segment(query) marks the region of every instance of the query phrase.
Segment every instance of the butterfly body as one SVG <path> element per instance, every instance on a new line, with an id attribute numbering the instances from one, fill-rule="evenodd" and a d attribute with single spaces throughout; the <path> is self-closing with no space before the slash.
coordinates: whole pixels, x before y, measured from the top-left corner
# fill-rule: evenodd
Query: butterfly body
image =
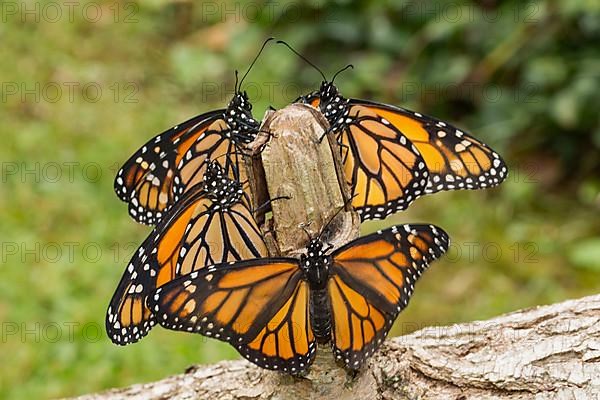
<path id="1" fill-rule="evenodd" d="M 308 283 L 310 290 L 309 306 L 310 310 L 310 320 L 313 332 L 318 343 L 328 343 L 331 337 L 331 318 L 330 303 L 327 288 L 327 283 L 330 277 L 330 267 L 332 262 L 332 258 L 326 254 L 326 249 L 324 243 L 318 238 L 310 241 L 306 254 L 301 255 L 300 260 L 300 265 L 303 273 L 303 277 Z"/>
<path id="2" fill-rule="evenodd" d="M 330 312 L 331 305 L 327 289 L 311 289 L 309 301 L 310 323 L 317 342 L 320 344 L 328 343 L 331 339 L 331 310 Z"/>
<path id="3" fill-rule="evenodd" d="M 234 205 L 242 200 L 244 194 L 242 185 L 239 181 L 230 179 L 226 176 L 222 167 L 216 163 L 209 163 L 206 169 L 202 186 L 207 195 L 212 201 L 212 207 L 216 210 L 221 209 L 228 210 Z"/>
<path id="4" fill-rule="evenodd" d="M 329 277 L 329 270 L 331 263 L 331 259 L 326 254 L 326 250 L 324 243 L 319 239 L 312 239 L 307 247 L 306 254 L 301 255 L 300 260 L 300 264 L 305 278 L 309 284 L 311 290 L 320 290 L 326 288 L 327 280 Z"/>
<path id="5" fill-rule="evenodd" d="M 234 144 L 247 144 L 252 142 L 256 137 L 260 123 L 253 118 L 251 110 L 252 110 L 252 105 L 249 100 L 246 92 L 236 94 L 230 102 L 225 112 L 226 119 L 227 123 L 231 130 L 231 138 Z"/>
<path id="6" fill-rule="evenodd" d="M 332 83 L 323 81 L 319 90 L 319 96 L 323 105 L 321 110 L 326 119 L 330 122 L 330 130 L 333 132 L 337 131 L 344 123 L 344 118 L 348 113 L 348 106 L 349 100 L 341 96 L 336 86 Z"/>

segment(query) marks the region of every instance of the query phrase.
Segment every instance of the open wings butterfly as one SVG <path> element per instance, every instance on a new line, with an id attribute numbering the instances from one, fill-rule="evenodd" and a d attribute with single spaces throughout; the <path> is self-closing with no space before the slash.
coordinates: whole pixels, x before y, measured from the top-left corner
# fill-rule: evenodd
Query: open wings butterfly
<path id="1" fill-rule="evenodd" d="M 180 201 L 166 213 L 161 221 L 150 234 L 134 255 L 127 268 L 110 303 L 106 318 L 106 328 L 109 336 L 114 343 L 123 345 L 135 342 L 147 334 L 156 322 L 155 316 L 147 306 L 146 299 L 153 290 L 178 276 L 218 263 L 266 256 L 267 252 L 261 233 L 250 210 L 249 202 L 239 182 L 228 178 L 220 165 L 213 160 L 204 167 L 206 171 L 203 183 L 186 192 Z"/>
<path id="2" fill-rule="evenodd" d="M 160 324 L 171 329 L 198 333 L 230 343 L 246 358 L 261 367 L 296 374 L 304 372 L 313 361 L 317 344 L 331 342 L 335 357 L 348 368 L 357 370 L 382 342 L 400 311 L 406 307 L 414 289 L 414 284 L 431 261 L 443 254 L 448 248 L 448 236 L 442 229 L 431 225 L 401 225 L 360 238 L 326 255 L 328 249 L 320 239 L 313 239 L 301 259 L 287 258 L 262 258 L 215 266 L 180 277 L 158 288 L 148 301 Z"/>

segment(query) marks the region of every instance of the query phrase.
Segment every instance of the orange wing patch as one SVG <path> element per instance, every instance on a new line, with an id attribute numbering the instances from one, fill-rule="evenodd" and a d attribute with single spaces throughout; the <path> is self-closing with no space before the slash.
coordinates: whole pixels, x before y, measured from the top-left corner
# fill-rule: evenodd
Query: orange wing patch
<path id="1" fill-rule="evenodd" d="M 288 300 L 270 320 L 267 324 L 252 341 L 247 344 L 248 348 L 269 357 L 275 357 L 288 361 L 296 357 L 300 354 L 306 357 L 314 340 L 308 314 L 308 284 L 302 281 L 298 286 L 295 293 Z M 290 366 L 290 372 L 297 372 L 295 368 Z"/>
<path id="2" fill-rule="evenodd" d="M 194 140 L 185 151 L 178 155 L 176 162 L 180 171 L 179 175 L 176 180 L 178 186 L 175 200 L 187 190 L 202 182 L 203 177 L 206 169 L 206 161 L 210 160 L 218 162 L 226 172 L 228 178 L 242 182 L 246 181 L 247 177 L 244 169 L 241 165 L 242 161 L 234 143 L 227 134 L 229 127 L 223 119 L 218 119 L 211 124 L 203 133 Z"/>
<path id="3" fill-rule="evenodd" d="M 428 173 L 425 164 L 418 152 L 400 131 L 386 123 L 367 107 L 356 105 L 349 108 L 349 124 L 335 134 L 340 145 L 340 152 L 346 181 L 352 188 L 354 197 L 352 203 L 363 219 L 381 219 L 394 212 L 405 209 L 414 200 L 423 193 L 427 182 Z"/>
<path id="4" fill-rule="evenodd" d="M 184 275 L 205 266 L 224 262 L 250 259 L 264 256 L 268 254 L 260 229 L 247 206 L 241 203 L 236 203 L 227 210 L 216 212 L 212 211 L 209 199 L 208 204 L 204 201 L 197 204 L 194 208 L 193 213 L 186 226 L 186 233 L 183 237 L 182 244 L 177 253 L 177 274 Z"/>
<path id="5" fill-rule="evenodd" d="M 316 346 L 310 323 L 308 302 L 309 296 L 308 284 L 301 279 L 301 273 L 295 259 L 257 259 L 239 262 L 230 266 L 217 266 L 177 278 L 158 289 L 148 302 L 150 306 L 159 316 L 158 321 L 165 327 L 176 330 L 197 332 L 230 343 L 245 357 L 264 368 L 296 373 L 306 369 L 313 359 Z"/>
<path id="6" fill-rule="evenodd" d="M 332 309 L 334 330 L 334 354 L 349 368 L 356 369 L 360 367 L 366 358 L 374 352 L 387 334 L 399 312 L 406 307 L 414 289 L 414 284 L 431 261 L 443 254 L 448 249 L 448 236 L 444 231 L 431 225 L 401 225 L 360 238 L 335 251 L 332 255 L 333 259 L 332 274 L 328 286 Z"/>
<path id="7" fill-rule="evenodd" d="M 129 203 L 129 213 L 138 222 L 150 225 L 158 223 L 164 214 L 176 201 L 176 196 L 181 191 L 177 187 L 179 183 L 179 172 L 177 168 L 180 155 L 186 154 L 193 143 L 201 137 L 214 120 L 221 117 L 224 111 L 220 110 L 195 117 L 183 123 L 156 136 L 139 149 L 124 165 L 118 172 L 114 184 L 115 192 L 122 201 Z"/>
<path id="8" fill-rule="evenodd" d="M 210 204 L 210 200 L 203 198 L 199 198 L 197 203 L 193 203 L 183 209 L 162 234 L 156 245 L 156 257 L 159 267 L 159 271 L 156 285 L 158 287 L 174 278 L 176 274 L 176 269 L 184 236 L 185 231 L 193 215 L 197 205 L 206 204 Z"/>
<path id="9" fill-rule="evenodd" d="M 421 114 L 402 109 L 381 105 L 370 105 L 371 110 L 402 132 L 415 146 L 425 161 L 430 174 L 426 192 L 431 193 L 442 190 L 465 189 L 477 189 L 496 186 L 502 182 L 507 176 L 507 166 L 498 154 L 485 144 L 449 124 Z"/>
<path id="10" fill-rule="evenodd" d="M 341 360 L 348 368 L 357 369 L 361 366 L 363 359 L 371 355 L 375 348 L 381 341 L 391 326 L 392 321 L 386 320 L 386 315 L 372 304 L 361 294 L 353 289 L 336 275 L 328 283 L 333 319 L 333 348 L 336 359 Z"/>

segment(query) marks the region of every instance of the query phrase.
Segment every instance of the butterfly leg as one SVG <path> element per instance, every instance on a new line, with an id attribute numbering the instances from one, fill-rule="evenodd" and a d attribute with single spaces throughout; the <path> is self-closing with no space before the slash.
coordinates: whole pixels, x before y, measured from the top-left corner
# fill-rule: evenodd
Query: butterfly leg
<path id="1" fill-rule="evenodd" d="M 258 207 L 256 209 L 252 210 L 252 213 L 255 213 L 260 211 L 268 206 L 273 202 L 279 200 L 285 199 L 288 200 L 292 198 L 289 196 L 279 196 L 272 199 L 268 200 Z"/>
<path id="2" fill-rule="evenodd" d="M 323 134 L 318 140 L 319 145 L 323 140 L 329 133 L 333 132 L 333 128 L 330 126 Z"/>
<path id="3" fill-rule="evenodd" d="M 354 380 L 360 373 L 360 369 L 346 369 L 346 372 L 350 382 L 354 381 Z"/>

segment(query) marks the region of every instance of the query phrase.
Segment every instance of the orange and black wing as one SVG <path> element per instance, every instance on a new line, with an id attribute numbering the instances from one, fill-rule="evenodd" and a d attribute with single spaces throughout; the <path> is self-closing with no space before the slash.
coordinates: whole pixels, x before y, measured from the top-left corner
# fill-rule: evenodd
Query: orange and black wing
<path id="1" fill-rule="evenodd" d="M 118 173 L 115 182 L 115 190 L 121 199 L 129 203 L 129 213 L 136 221 L 151 225 L 158 223 L 167 210 L 189 190 L 202 181 L 208 160 L 213 160 L 221 165 L 229 178 L 245 182 L 244 170 L 241 166 L 241 155 L 231 137 L 230 128 L 223 118 L 224 111 L 220 110 L 197 117 L 158 136 L 140 149 L 125 165 Z"/>
<path id="2" fill-rule="evenodd" d="M 106 328 L 110 338 L 114 343 L 123 345 L 135 342 L 145 336 L 155 323 L 154 315 L 147 306 L 146 299 L 152 291 L 180 275 L 222 262 L 255 258 L 267 255 L 267 250 L 260 231 L 250 211 L 242 201 L 226 209 L 219 208 L 197 185 L 183 197 L 164 217 L 140 247 L 129 264 L 109 305 L 106 322 Z"/>
<path id="3" fill-rule="evenodd" d="M 123 166 L 118 172 L 114 184 L 114 189 L 118 197 L 129 204 L 129 214 L 138 222 L 151 225 L 155 225 L 175 200 L 175 196 L 180 190 L 175 189 L 178 172 L 177 167 L 182 158 L 194 144 L 214 122 L 222 118 L 224 110 L 219 110 L 197 116 L 154 137 L 138 150 Z"/>
<path id="4" fill-rule="evenodd" d="M 430 262 L 440 256 L 448 249 L 449 241 L 448 235 L 440 228 L 430 225 L 401 225 L 360 238 L 335 251 L 333 255 L 333 265 L 328 285 L 332 314 L 332 345 L 335 357 L 351 369 L 359 369 L 364 362 L 379 346 L 384 339 L 400 311 L 406 307 L 413 292 L 415 283 Z"/>
<path id="5" fill-rule="evenodd" d="M 417 198 L 424 193 L 428 180 L 428 171 L 424 161 L 415 146 L 406 138 L 402 132 L 385 120 L 379 117 L 368 108 L 361 105 L 350 105 L 345 123 L 336 133 L 346 180 L 352 189 L 352 204 L 363 220 L 384 218 L 391 213 L 405 209 Z"/>
<path id="6" fill-rule="evenodd" d="M 417 150 L 402 132 L 374 113 L 367 107 L 358 104 L 349 106 L 343 127 L 335 132 L 338 143 L 346 181 L 351 188 L 353 197 L 352 204 L 360 215 L 362 220 L 381 219 L 392 213 L 406 209 L 414 200 L 424 193 L 428 180 L 428 171 L 424 161 Z M 321 104 L 319 94 L 316 92 L 299 98 L 295 101 L 311 105 L 318 109 Z"/>
<path id="7" fill-rule="evenodd" d="M 198 187 L 167 213 L 138 249 L 130 261 L 110 302 L 106 318 L 106 327 L 108 335 L 115 344 L 124 345 L 136 342 L 146 335 L 157 321 L 145 302 L 152 290 L 176 277 L 176 268 L 184 234 L 197 205 L 211 203 L 202 189 Z"/>
<path id="8" fill-rule="evenodd" d="M 136 252 L 128 265 L 110 302 L 106 316 L 105 325 L 107 333 L 112 342 L 119 345 L 125 345 L 136 342 L 146 335 L 156 323 L 155 318 L 146 305 L 146 298 L 156 286 L 157 275 L 160 270 L 156 264 L 151 258 L 150 251 L 153 242 L 152 233 L 143 243 Z"/>
<path id="9" fill-rule="evenodd" d="M 180 277 L 160 287 L 148 301 L 161 326 L 174 330 L 198 333 L 227 342 L 234 346 L 243 357 L 264 368 L 297 374 L 308 368 L 314 358 L 316 346 L 310 323 L 309 310 L 309 292 L 308 283 L 302 279 L 302 273 L 295 259 L 282 258 L 249 260 L 227 265 L 218 265 Z"/>
<path id="10" fill-rule="evenodd" d="M 208 159 L 219 163 L 223 168 L 228 178 L 242 182 L 247 180 L 242 167 L 242 154 L 237 148 L 231 137 L 231 132 L 229 127 L 224 119 L 218 118 L 206 127 L 205 131 L 187 146 L 187 151 L 179 153 L 175 161 L 178 174 L 174 177 L 175 185 L 175 201 L 178 201 L 181 196 L 189 189 L 202 182 Z"/>
<path id="11" fill-rule="evenodd" d="M 187 207 L 179 220 L 173 225 L 173 229 L 159 235 L 155 249 L 160 264 L 167 263 L 174 268 L 176 275 L 184 275 L 206 266 L 228 262 L 264 257 L 268 254 L 261 231 L 246 203 L 241 201 L 225 209 L 211 200 L 203 197 L 194 203 L 192 207 Z"/>
<path id="12" fill-rule="evenodd" d="M 351 107 L 365 107 L 378 118 L 385 121 L 403 134 L 415 146 L 427 165 L 429 176 L 426 193 L 432 193 L 444 190 L 479 189 L 497 186 L 504 181 L 508 173 L 506 164 L 498 154 L 487 145 L 455 127 L 450 124 L 422 114 L 393 106 L 360 100 L 350 100 Z"/>

